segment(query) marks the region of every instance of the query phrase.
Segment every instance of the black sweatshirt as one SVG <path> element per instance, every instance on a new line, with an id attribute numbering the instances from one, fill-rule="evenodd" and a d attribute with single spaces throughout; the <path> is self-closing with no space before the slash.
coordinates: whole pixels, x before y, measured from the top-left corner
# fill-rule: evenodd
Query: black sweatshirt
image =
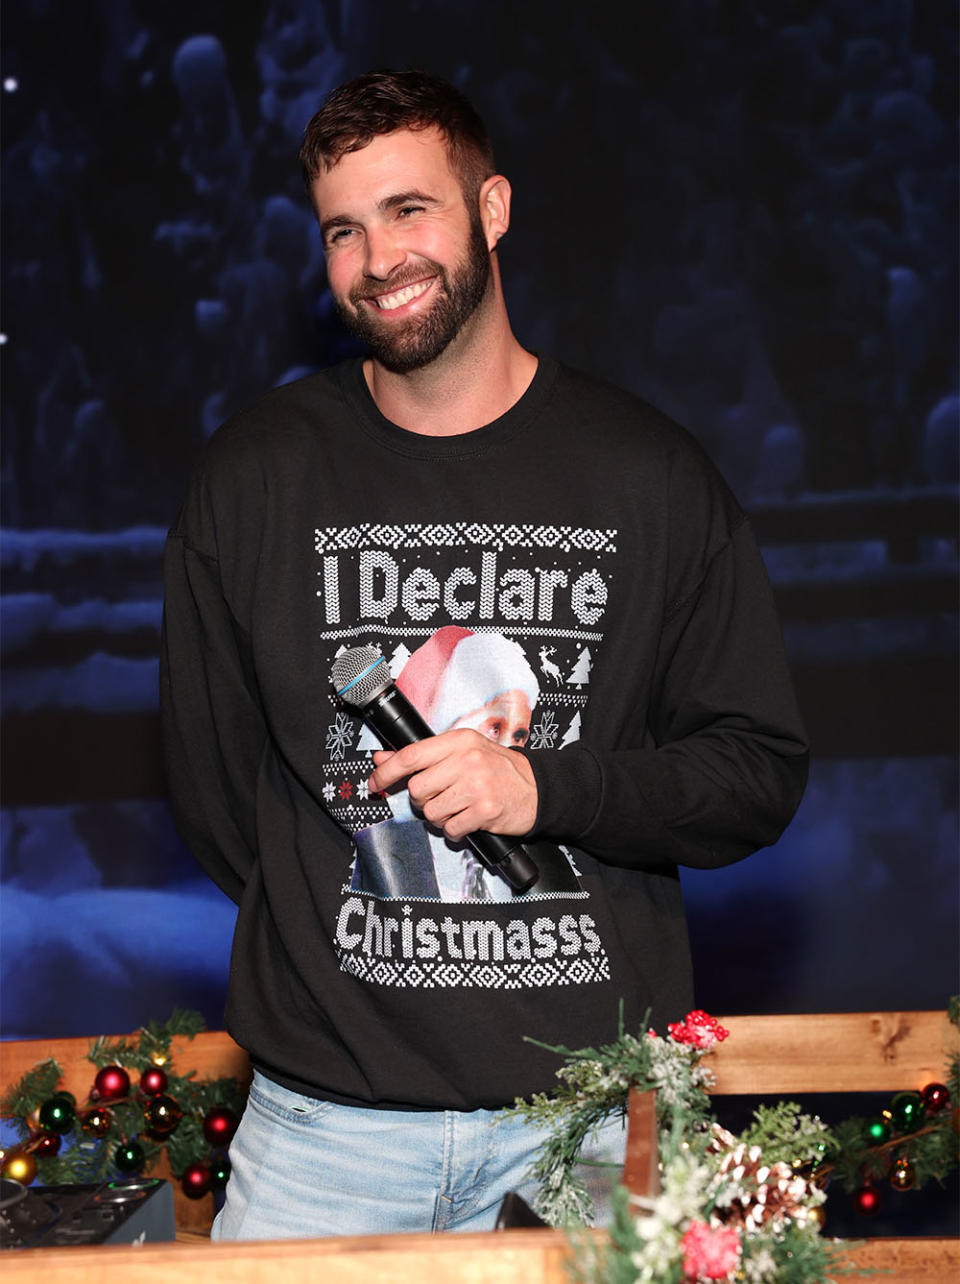
<path id="1" fill-rule="evenodd" d="M 807 756 L 767 579 L 748 522 L 710 462 L 685 432 L 628 394 L 542 359 L 529 391 L 503 417 L 475 431 L 439 439 L 404 431 L 378 413 L 356 361 L 273 391 L 218 430 L 203 453 L 167 547 L 161 697 L 168 778 L 177 825 L 206 872 L 239 906 L 226 1015 L 228 1030 L 268 1075 L 308 1095 L 385 1108 L 494 1108 L 552 1085 L 558 1060 L 523 1037 L 580 1047 L 614 1037 L 620 999 L 629 1029 L 650 1009 L 658 1029 L 693 1005 L 691 970 L 677 866 L 720 867 L 776 841 L 804 791 Z M 520 897 L 424 827 L 402 802 L 367 794 L 373 737 L 331 688 L 331 662 L 344 647 L 374 645 L 437 732 L 465 714 L 469 725 L 510 725 L 537 778 L 540 811 L 530 841 L 545 870 L 541 884 Z"/>

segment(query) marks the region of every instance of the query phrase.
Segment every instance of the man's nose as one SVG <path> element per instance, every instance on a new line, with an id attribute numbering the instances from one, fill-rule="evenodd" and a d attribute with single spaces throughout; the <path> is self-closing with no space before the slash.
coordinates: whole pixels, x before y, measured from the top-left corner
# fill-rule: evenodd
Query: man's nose
<path id="1" fill-rule="evenodd" d="M 368 276 L 385 280 L 400 266 L 405 257 L 405 252 L 398 238 L 391 229 L 383 227 L 367 228 L 366 240 L 365 271 Z"/>

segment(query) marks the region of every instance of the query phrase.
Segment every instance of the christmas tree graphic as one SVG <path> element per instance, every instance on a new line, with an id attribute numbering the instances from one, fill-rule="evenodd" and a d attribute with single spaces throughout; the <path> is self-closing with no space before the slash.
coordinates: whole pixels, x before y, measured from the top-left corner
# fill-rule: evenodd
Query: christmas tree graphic
<path id="1" fill-rule="evenodd" d="M 400 642 L 394 651 L 388 663 L 389 670 L 392 678 L 396 679 L 400 674 L 410 657 L 411 653 L 404 643 Z"/>
<path id="2" fill-rule="evenodd" d="M 588 647 L 584 646 L 581 650 L 570 674 L 567 679 L 567 683 L 580 688 L 589 682 L 589 674 L 592 667 L 592 658 Z"/>
<path id="3" fill-rule="evenodd" d="M 581 714 L 578 709 L 574 715 L 562 740 L 559 747 L 561 748 L 580 739 Z"/>

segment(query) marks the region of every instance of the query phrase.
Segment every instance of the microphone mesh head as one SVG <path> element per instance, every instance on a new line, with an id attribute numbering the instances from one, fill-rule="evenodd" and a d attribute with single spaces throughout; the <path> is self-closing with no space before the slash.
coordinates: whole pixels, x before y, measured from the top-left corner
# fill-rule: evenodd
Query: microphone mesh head
<path id="1" fill-rule="evenodd" d="M 334 659 L 331 672 L 331 679 L 340 697 L 349 704 L 362 709 L 392 681 L 389 669 L 380 651 L 371 646 L 348 648 Z"/>

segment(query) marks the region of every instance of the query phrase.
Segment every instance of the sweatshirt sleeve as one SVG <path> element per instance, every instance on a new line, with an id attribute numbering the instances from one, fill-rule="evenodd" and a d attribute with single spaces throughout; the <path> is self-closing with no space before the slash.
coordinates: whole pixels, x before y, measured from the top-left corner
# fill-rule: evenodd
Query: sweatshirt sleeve
<path id="1" fill-rule="evenodd" d="M 177 526 L 169 533 L 164 560 L 165 599 L 160 661 L 160 703 L 165 769 L 174 818 L 182 837 L 211 879 L 238 904 L 257 857 L 256 790 L 267 735 L 246 633 L 231 612 L 222 588 L 220 569 L 215 553 L 195 546 L 204 542 L 203 496 L 195 493 L 188 501 Z"/>
<path id="2" fill-rule="evenodd" d="M 610 750 L 591 744 L 589 738 L 561 750 L 538 750 L 528 754 L 540 794 L 536 835 L 570 841 L 609 863 L 632 866 L 668 863 L 705 868 L 728 864 L 776 841 L 798 807 L 806 782 L 808 759 L 804 730 L 797 710 L 769 582 L 748 522 L 743 517 L 724 545 L 712 556 L 697 587 L 667 614 L 660 637 L 650 705 L 638 731 L 639 747 Z"/>

